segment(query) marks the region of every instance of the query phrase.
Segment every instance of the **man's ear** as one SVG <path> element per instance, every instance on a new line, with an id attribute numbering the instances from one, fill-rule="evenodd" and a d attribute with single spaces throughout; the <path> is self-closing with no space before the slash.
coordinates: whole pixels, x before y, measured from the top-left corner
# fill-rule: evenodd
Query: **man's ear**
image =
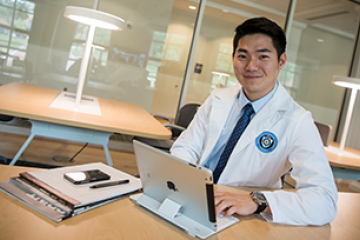
<path id="1" fill-rule="evenodd" d="M 287 56 L 285 52 L 281 54 L 279 61 L 279 70 L 280 70 L 284 67 L 287 60 Z"/>

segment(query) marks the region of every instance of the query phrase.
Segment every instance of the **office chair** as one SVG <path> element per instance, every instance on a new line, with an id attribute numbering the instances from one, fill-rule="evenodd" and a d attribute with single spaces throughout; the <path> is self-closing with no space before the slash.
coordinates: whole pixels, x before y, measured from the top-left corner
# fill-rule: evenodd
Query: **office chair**
<path id="1" fill-rule="evenodd" d="M 314 121 L 315 124 L 318 129 L 321 138 L 324 146 L 327 147 L 329 146 L 332 129 L 332 126 L 327 124 L 320 123 L 316 121 Z"/>
<path id="2" fill-rule="evenodd" d="M 135 137 L 134 139 L 145 143 L 151 146 L 161 149 L 165 151 L 169 151 L 174 142 L 181 133 L 182 131 L 186 129 L 194 117 L 200 105 L 201 104 L 186 104 L 180 109 L 176 119 L 175 118 L 174 124 L 171 124 L 171 119 L 165 117 L 160 115 L 152 115 L 156 118 L 160 118 L 165 120 L 169 122 L 170 123 L 162 124 L 166 127 L 170 128 L 172 132 L 172 136 L 171 139 L 167 140 L 158 140 L 149 138 L 139 137 Z"/>

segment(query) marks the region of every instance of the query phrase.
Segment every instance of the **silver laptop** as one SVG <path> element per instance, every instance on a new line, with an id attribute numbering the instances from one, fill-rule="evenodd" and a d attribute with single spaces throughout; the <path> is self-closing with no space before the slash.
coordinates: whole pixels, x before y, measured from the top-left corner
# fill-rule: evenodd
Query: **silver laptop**
<path id="1" fill-rule="evenodd" d="M 139 171 L 143 189 L 143 193 L 133 195 L 129 198 L 134 202 L 179 227 L 191 235 L 204 239 L 221 230 L 238 222 L 237 218 L 231 217 L 227 218 L 215 215 L 214 195 L 212 173 L 209 169 L 187 162 L 158 149 L 152 147 L 141 142 L 134 140 L 133 142 L 136 159 Z"/>

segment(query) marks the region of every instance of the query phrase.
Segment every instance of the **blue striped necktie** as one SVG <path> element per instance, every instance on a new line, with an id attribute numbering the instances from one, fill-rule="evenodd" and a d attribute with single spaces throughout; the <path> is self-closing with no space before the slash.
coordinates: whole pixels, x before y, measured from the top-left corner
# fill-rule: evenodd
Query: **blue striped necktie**
<path id="1" fill-rule="evenodd" d="M 213 174 L 214 183 L 217 183 L 220 176 L 225 167 L 230 156 L 232 152 L 240 137 L 246 128 L 251 119 L 251 116 L 254 112 L 253 108 L 250 102 L 244 108 L 244 113 L 242 116 L 238 121 L 229 139 L 223 152 L 220 157 L 219 161 L 213 173 Z"/>

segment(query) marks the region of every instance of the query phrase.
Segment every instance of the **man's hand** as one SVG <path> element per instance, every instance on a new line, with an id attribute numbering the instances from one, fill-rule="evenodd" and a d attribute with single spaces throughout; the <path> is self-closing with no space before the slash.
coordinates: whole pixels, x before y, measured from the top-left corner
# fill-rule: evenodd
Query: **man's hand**
<path id="1" fill-rule="evenodd" d="M 215 197 L 216 215 L 221 214 L 219 213 L 224 212 L 224 216 L 228 217 L 236 213 L 240 215 L 248 215 L 252 214 L 257 210 L 258 206 L 258 204 L 254 202 L 251 195 L 247 194 L 238 194 L 226 192 L 216 192 Z"/>

